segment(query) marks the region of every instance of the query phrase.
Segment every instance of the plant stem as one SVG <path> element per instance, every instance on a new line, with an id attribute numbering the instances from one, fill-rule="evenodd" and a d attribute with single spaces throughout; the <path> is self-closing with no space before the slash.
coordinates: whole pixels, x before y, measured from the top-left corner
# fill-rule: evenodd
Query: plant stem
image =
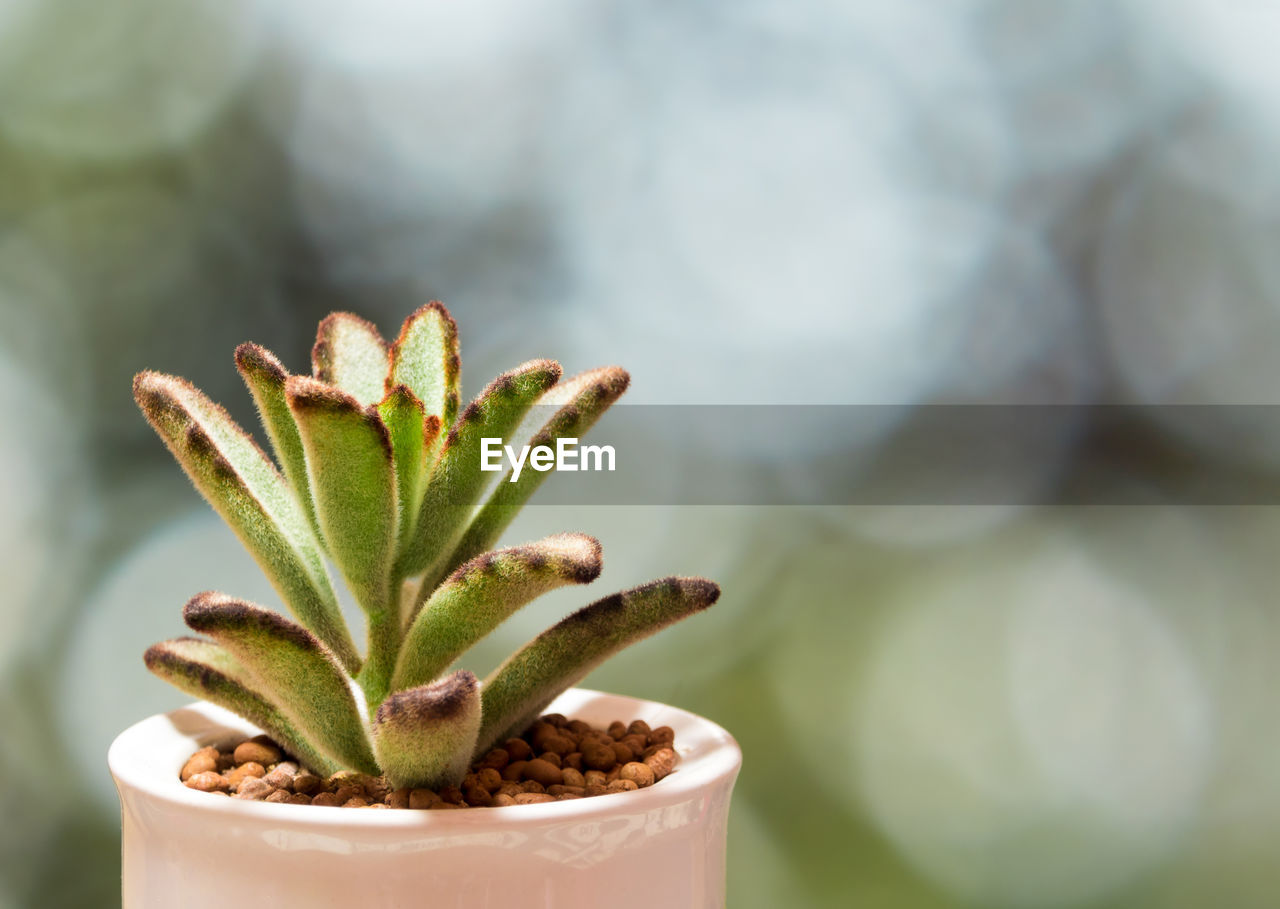
<path id="1" fill-rule="evenodd" d="M 356 679 L 364 693 L 371 717 L 389 693 L 391 676 L 394 669 L 402 634 L 398 593 L 402 585 L 402 580 L 393 574 L 378 603 L 364 603 L 368 629 L 367 659 Z"/>

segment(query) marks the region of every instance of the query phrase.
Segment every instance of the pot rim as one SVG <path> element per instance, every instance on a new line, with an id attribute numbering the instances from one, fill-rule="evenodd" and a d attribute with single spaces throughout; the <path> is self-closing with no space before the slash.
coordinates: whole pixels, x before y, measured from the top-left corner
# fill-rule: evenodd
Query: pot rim
<path id="1" fill-rule="evenodd" d="M 188 788 L 179 779 L 178 770 L 196 749 L 242 733 L 255 734 L 262 731 L 232 712 L 203 701 L 139 721 L 119 734 L 108 749 L 108 766 L 122 796 L 127 788 L 176 808 L 222 816 L 228 819 L 253 818 L 307 826 L 382 829 L 460 829 L 498 825 L 509 829 L 555 821 L 592 820 L 622 812 L 633 813 L 662 808 L 690 799 L 697 791 L 738 773 L 742 758 L 740 747 L 726 730 L 704 717 L 663 703 L 573 687 L 562 694 L 542 712 L 571 716 L 592 709 L 626 712 L 612 718 L 643 717 L 653 725 L 671 725 L 676 731 L 677 770 L 653 786 L 618 795 L 535 804 L 447 811 L 373 811 L 335 807 L 264 802 L 217 797 Z"/>

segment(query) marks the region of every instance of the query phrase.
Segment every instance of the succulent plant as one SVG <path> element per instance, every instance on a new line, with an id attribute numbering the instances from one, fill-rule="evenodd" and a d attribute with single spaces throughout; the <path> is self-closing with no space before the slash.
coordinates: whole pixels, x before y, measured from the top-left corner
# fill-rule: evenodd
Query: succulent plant
<path id="1" fill-rule="evenodd" d="M 559 586 L 591 582 L 601 571 L 601 545 L 585 534 L 562 533 L 528 544 L 491 550 L 506 526 L 548 474 L 533 470 L 502 476 L 488 492 L 479 459 L 482 438 L 508 438 L 543 405 L 553 405 L 531 442 L 548 445 L 584 433 L 627 388 L 630 376 L 617 366 L 591 370 L 562 382 L 557 362 L 533 360 L 497 377 L 460 413 L 457 327 L 444 306 L 433 301 L 414 312 L 389 346 L 370 322 L 344 312 L 323 319 L 312 354 L 312 376 L 290 375 L 273 354 L 250 342 L 237 348 L 234 361 L 256 404 L 276 459 L 274 463 L 224 410 L 183 379 L 149 371 L 134 377 L 134 396 L 144 414 L 196 486 L 254 556 L 294 618 L 222 593 L 198 593 L 184 608 L 185 623 L 201 636 L 156 643 L 145 654 L 147 668 L 184 691 L 229 708 L 265 730 L 314 771 L 384 773 L 394 786 L 436 787 L 458 782 L 473 756 L 526 727 L 552 699 L 617 650 L 715 602 L 720 589 L 703 578 L 664 578 L 593 602 L 532 639 L 482 682 L 465 669 L 445 674 L 455 659 L 527 602 Z M 368 646 L 362 657 L 342 616 L 327 565 L 331 561 L 366 617 Z"/>

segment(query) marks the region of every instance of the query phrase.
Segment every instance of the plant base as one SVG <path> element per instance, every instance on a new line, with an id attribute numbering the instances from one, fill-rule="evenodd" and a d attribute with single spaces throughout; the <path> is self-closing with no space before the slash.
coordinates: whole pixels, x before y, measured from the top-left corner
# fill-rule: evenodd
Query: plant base
<path id="1" fill-rule="evenodd" d="M 325 807 L 392 809 L 446 809 L 505 807 L 625 793 L 654 785 L 674 771 L 678 760 L 672 728 L 653 729 L 641 718 L 628 723 L 616 720 L 604 729 L 554 713 L 543 716 L 520 735 L 496 746 L 474 763 L 461 783 L 437 789 L 393 789 L 386 777 L 343 771 L 323 779 L 303 768 L 267 736 L 238 737 L 220 746 L 210 745 L 194 753 L 184 765 L 179 777 L 188 788 L 237 799 Z"/>

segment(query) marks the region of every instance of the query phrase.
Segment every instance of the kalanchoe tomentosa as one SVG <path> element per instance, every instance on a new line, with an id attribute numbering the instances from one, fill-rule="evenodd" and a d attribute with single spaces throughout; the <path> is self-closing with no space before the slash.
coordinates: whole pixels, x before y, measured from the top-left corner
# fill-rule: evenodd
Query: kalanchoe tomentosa
<path id="1" fill-rule="evenodd" d="M 558 363 L 532 360 L 496 378 L 460 413 L 457 326 L 441 304 L 432 302 L 412 314 L 391 346 L 367 320 L 337 312 L 321 322 L 312 355 L 313 376 L 290 375 L 269 351 L 248 342 L 236 349 L 235 362 L 255 402 L 277 460 L 275 464 L 222 409 L 181 378 L 145 371 L 134 379 L 135 400 L 198 489 L 243 541 L 297 620 L 221 593 L 199 593 L 183 609 L 186 624 L 200 635 L 155 644 L 144 655 L 149 669 L 186 692 L 225 706 L 261 727 L 317 772 L 383 772 L 395 786 L 435 787 L 459 782 L 472 756 L 528 725 L 554 697 L 621 648 L 715 602 L 720 589 L 705 578 L 665 578 L 604 598 L 569 616 L 514 653 L 483 684 L 465 669 L 443 676 L 452 662 L 524 604 L 556 587 L 593 581 L 601 570 L 600 544 L 582 533 L 558 534 L 533 543 L 488 551 L 547 474 L 533 469 L 505 476 L 486 494 L 480 454 L 482 438 L 510 438 L 536 405 L 553 405 L 531 443 L 546 446 L 584 433 L 627 388 L 629 376 L 617 366 L 594 369 L 562 382 Z M 367 618 L 368 652 L 361 656 L 341 615 L 326 561 L 334 564 Z"/>

